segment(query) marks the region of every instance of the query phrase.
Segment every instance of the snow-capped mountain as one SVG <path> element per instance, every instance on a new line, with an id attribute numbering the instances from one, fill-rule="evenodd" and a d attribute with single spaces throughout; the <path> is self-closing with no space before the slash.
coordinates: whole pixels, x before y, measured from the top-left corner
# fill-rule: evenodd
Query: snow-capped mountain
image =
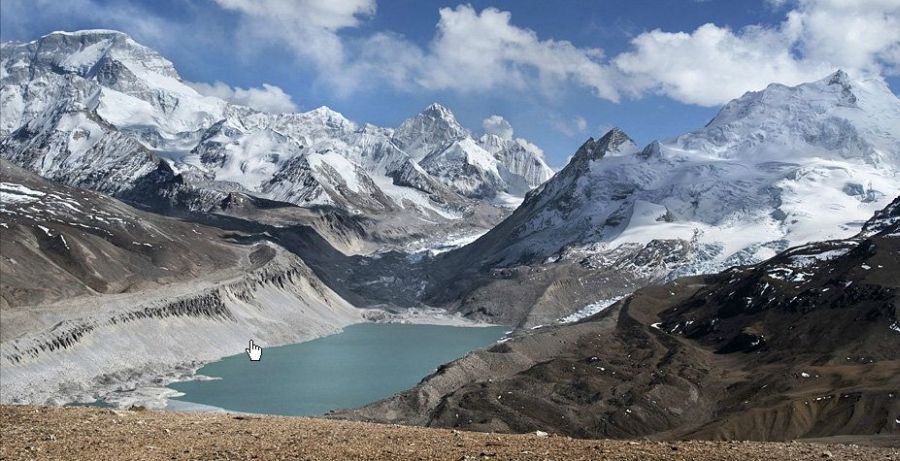
<path id="1" fill-rule="evenodd" d="M 136 200 L 153 183 L 166 191 L 144 201 L 200 194 L 204 199 L 189 199 L 192 207 L 209 208 L 231 191 L 307 206 L 333 206 L 364 216 L 390 216 L 400 212 L 426 222 L 456 220 L 510 196 L 519 197 L 553 175 L 537 151 L 524 141 L 485 142 L 474 139 L 444 106 L 433 104 L 395 129 L 357 124 L 325 106 L 305 113 L 270 114 L 202 95 L 181 79 L 171 62 L 122 33 L 106 30 L 55 32 L 29 43 L 4 43 L 0 49 L 0 99 L 5 113 L 0 128 L 0 153 L 3 157 L 51 179 Z"/>
<path id="2" fill-rule="evenodd" d="M 392 136 L 392 141 L 411 156 L 414 160 L 418 161 L 435 152 L 444 149 L 451 142 L 469 137 L 469 132 L 459 125 L 452 113 L 447 109 L 439 104 L 432 104 L 419 114 L 403 122 L 395 131 Z"/>
<path id="3" fill-rule="evenodd" d="M 702 129 L 639 149 L 622 131 L 615 128 L 598 140 L 589 139 L 559 174 L 529 194 L 513 215 L 482 238 L 496 246 L 491 256 L 503 264 L 541 260 L 563 256 L 568 252 L 591 253 L 607 251 L 623 244 L 646 244 L 654 240 L 682 240 L 704 248 L 711 261 L 724 264 L 758 261 L 788 247 L 808 241 L 845 237 L 858 231 L 865 220 L 900 192 L 900 100 L 879 80 L 852 81 L 841 70 L 822 80 L 793 87 L 774 84 L 730 102 Z"/>

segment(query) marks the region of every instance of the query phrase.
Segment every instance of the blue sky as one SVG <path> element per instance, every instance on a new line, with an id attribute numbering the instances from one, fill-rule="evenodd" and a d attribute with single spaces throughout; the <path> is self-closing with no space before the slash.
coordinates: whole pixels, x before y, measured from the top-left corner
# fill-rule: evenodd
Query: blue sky
<path id="1" fill-rule="evenodd" d="M 469 2 L 410 0 L 159 0 L 137 1 L 107 0 L 4 0 L 0 7 L 0 39 L 28 41 L 54 30 L 105 28 L 121 30 L 172 60 L 185 80 L 200 83 L 204 91 L 251 105 L 308 110 L 325 104 L 356 121 L 394 127 L 435 100 L 451 108 L 463 125 L 480 134 L 484 118 L 499 114 L 513 126 L 516 137 L 525 137 L 545 150 L 549 164 L 559 167 L 588 136 L 598 136 L 611 126 L 620 126 L 640 144 L 682 133 L 704 125 L 725 101 L 771 82 L 793 84 L 823 77 L 840 66 L 858 76 L 885 78 L 895 93 L 900 85 L 900 2 L 893 0 L 746 0 L 685 0 L 473 1 Z"/>

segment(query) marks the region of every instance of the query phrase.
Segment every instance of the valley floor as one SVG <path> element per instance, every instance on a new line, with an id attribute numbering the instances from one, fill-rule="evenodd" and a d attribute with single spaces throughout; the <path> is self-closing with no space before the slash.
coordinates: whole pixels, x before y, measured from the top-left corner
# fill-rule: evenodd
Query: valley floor
<path id="1" fill-rule="evenodd" d="M 819 460 L 829 458 L 843 460 L 900 460 L 900 449 L 838 444 L 683 441 L 677 442 L 597 440 L 584 440 L 553 436 L 491 434 L 320 419 L 237 415 L 221 413 L 188 413 L 145 411 L 122 411 L 103 409 L 18 406 L 1 406 L 0 414 L 0 460 L 46 459 L 51 460 L 123 460 L 219 459 L 388 460 L 642 460 Z"/>

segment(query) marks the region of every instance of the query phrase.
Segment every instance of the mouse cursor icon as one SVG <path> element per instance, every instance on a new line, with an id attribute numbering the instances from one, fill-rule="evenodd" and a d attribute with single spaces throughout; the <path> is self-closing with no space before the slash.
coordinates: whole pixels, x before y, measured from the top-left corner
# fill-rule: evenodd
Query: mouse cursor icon
<path id="1" fill-rule="evenodd" d="M 249 347 L 245 349 L 245 350 L 249 357 L 251 361 L 259 361 L 261 358 L 262 350 L 260 346 L 254 344 L 252 338 L 249 342 Z"/>

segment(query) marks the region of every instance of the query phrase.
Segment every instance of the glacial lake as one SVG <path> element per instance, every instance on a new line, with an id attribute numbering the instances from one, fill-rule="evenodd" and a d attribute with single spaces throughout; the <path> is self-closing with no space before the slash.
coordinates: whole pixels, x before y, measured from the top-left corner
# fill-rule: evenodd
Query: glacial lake
<path id="1" fill-rule="evenodd" d="M 365 323 L 348 326 L 341 333 L 302 343 L 263 349 L 261 361 L 251 362 L 245 353 L 225 358 L 202 367 L 199 374 L 220 379 L 171 383 L 169 387 L 185 394 L 173 400 L 207 405 L 240 412 L 300 416 L 319 416 L 331 410 L 356 407 L 377 401 L 414 386 L 439 366 L 492 343 L 504 336 L 505 327 L 464 327 L 429 325 Z"/>

